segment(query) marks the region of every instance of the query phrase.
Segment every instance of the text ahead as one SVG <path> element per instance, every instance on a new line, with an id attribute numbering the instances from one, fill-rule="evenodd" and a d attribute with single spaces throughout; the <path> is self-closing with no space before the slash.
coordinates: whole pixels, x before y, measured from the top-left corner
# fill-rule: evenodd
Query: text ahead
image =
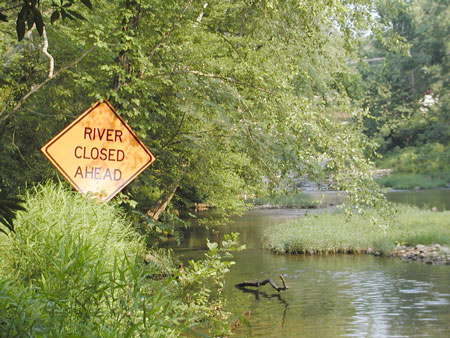
<path id="1" fill-rule="evenodd" d="M 137 137 L 126 123 L 117 114 L 112 106 L 106 100 L 95 104 L 71 123 L 40 149 L 44 154 L 65 178 L 80 192 L 84 194 L 90 193 L 104 201 L 108 201 L 120 191 L 155 160 L 154 156 Z"/>

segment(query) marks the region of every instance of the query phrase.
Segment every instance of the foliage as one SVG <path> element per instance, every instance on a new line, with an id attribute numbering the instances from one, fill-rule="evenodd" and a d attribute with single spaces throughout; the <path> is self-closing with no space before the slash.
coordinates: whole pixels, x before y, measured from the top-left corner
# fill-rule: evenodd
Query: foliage
<path id="1" fill-rule="evenodd" d="M 326 0 L 290 1 L 210 1 L 206 3 L 171 1 L 97 1 L 93 12 L 82 6 L 78 12 L 87 20 L 59 22 L 47 27 L 48 51 L 55 59 L 55 75 L 48 77 L 49 60 L 35 31 L 31 30 L 19 44 L 11 33 L 12 23 L 0 23 L 0 53 L 5 61 L 0 70 L 0 145 L 0 157 L 7 159 L 0 170 L 0 181 L 12 191 L 26 184 L 55 176 L 54 171 L 39 152 L 39 147 L 99 98 L 107 98 L 155 155 L 158 160 L 125 191 L 140 203 L 139 210 L 145 214 L 150 200 L 158 200 L 175 192 L 174 201 L 182 205 L 200 201 L 214 206 L 227 214 L 245 211 L 244 194 L 250 195 L 279 186 L 281 181 L 294 175 L 320 180 L 327 176 L 336 183 L 336 189 L 349 191 L 354 203 L 375 205 L 382 199 L 369 175 L 371 165 L 364 154 L 373 150 L 373 143 L 361 134 L 362 112 L 350 102 L 353 72 L 346 61 L 353 55 L 355 38 L 371 16 L 371 3 L 365 0 L 335 1 L 333 7 Z M 42 11 L 43 21 L 51 20 L 52 12 Z M 341 119 L 354 116 L 354 121 Z"/>
<path id="2" fill-rule="evenodd" d="M 438 142 L 448 148 L 450 134 L 448 109 L 449 105 L 449 95 L 448 68 L 449 64 L 448 45 L 450 16 L 445 1 L 423 0 L 406 1 L 402 0 L 382 2 L 378 7 L 378 20 L 393 28 L 369 37 L 361 50 L 362 61 L 359 67 L 364 95 L 361 98 L 365 107 L 370 111 L 372 118 L 366 120 L 367 135 L 378 138 L 381 153 L 388 153 L 397 148 L 419 147 L 425 144 Z M 386 45 L 380 37 L 385 37 L 393 33 L 398 36 L 402 48 Z"/>
<path id="3" fill-rule="evenodd" d="M 439 143 L 431 143 L 431 142 L 418 147 L 396 148 L 377 162 L 377 166 L 383 168 L 393 168 L 393 175 L 379 179 L 378 182 L 389 187 L 400 188 L 413 188 L 417 186 L 424 188 L 430 188 L 438 186 L 447 186 L 450 182 L 450 169 L 448 163 L 450 163 L 450 146 Z"/>
<path id="4" fill-rule="evenodd" d="M 276 194 L 265 197 L 254 198 L 254 201 L 250 200 L 251 203 L 252 201 L 255 205 L 260 206 L 268 205 L 276 207 L 301 208 L 316 208 L 319 206 L 319 202 L 315 200 L 312 200 L 311 196 L 306 193 L 302 192 L 292 191 L 288 191 L 283 194 L 274 195 Z"/>
<path id="5" fill-rule="evenodd" d="M 8 16 L 3 13 L 17 12 L 16 28 L 18 41 L 21 41 L 24 37 L 26 30 L 31 30 L 34 24 L 40 36 L 42 37 L 45 25 L 42 14 L 42 7 L 47 5 L 53 9 L 50 20 L 53 23 L 60 18 L 64 19 L 77 20 L 75 19 L 87 20 L 78 12 L 73 10 L 72 7 L 76 1 L 72 0 L 61 0 L 57 3 L 53 1 L 50 3 L 46 1 L 34 0 L 23 0 L 20 4 L 7 8 L 0 8 L 0 21 L 8 22 Z M 90 0 L 79 0 L 82 4 L 91 9 L 93 8 Z"/>
<path id="6" fill-rule="evenodd" d="M 223 291 L 225 284 L 224 276 L 229 271 L 230 267 L 234 262 L 229 260 L 232 256 L 232 252 L 239 251 L 245 249 L 245 245 L 238 245 L 239 236 L 238 232 L 229 234 L 224 234 L 224 239 L 221 243 L 211 242 L 207 240 L 208 251 L 205 255 L 206 259 L 199 261 L 189 260 L 189 270 L 183 269 L 180 273 L 178 279 L 180 285 L 183 289 L 184 297 L 184 304 L 180 306 L 186 313 L 191 315 L 191 320 L 195 320 L 198 323 L 205 323 L 197 328 L 197 332 L 216 330 L 223 330 L 225 326 L 225 320 L 228 319 L 229 314 L 223 311 L 223 301 L 220 297 Z"/>
<path id="7" fill-rule="evenodd" d="M 395 224 L 384 232 L 381 232 L 378 226 L 370 221 L 370 212 L 366 215 L 354 215 L 350 217 L 342 213 L 309 215 L 288 223 L 272 226 L 265 232 L 265 247 L 279 253 L 289 252 L 317 254 L 338 253 L 361 253 L 377 251 L 387 254 L 394 249 L 396 243 L 403 243 L 407 245 L 421 244 L 426 245 L 436 243 L 450 245 L 450 224 L 448 220 L 450 212 L 446 211 L 440 212 L 435 212 L 428 210 L 423 210 L 413 207 L 399 205 Z"/>
<path id="8" fill-rule="evenodd" d="M 145 236 L 147 245 L 149 247 L 156 247 L 159 243 L 167 241 L 170 238 L 174 238 L 177 243 L 179 244 L 183 236 L 182 231 L 186 229 L 190 226 L 189 222 L 182 219 L 175 215 L 168 213 L 166 213 L 157 221 L 147 215 L 135 210 L 134 210 L 129 217 L 132 222 L 133 220 L 133 227 L 140 233 Z"/>
<path id="9" fill-rule="evenodd" d="M 429 189 L 441 187 L 445 187 L 447 183 L 442 180 L 430 179 L 429 177 L 419 174 L 412 174 L 398 173 L 396 174 L 392 174 L 388 176 L 384 176 L 377 179 L 376 178 L 376 182 L 385 187 L 396 189 L 412 189 L 416 188 L 425 189 Z"/>
<path id="10" fill-rule="evenodd" d="M 20 204 L 24 201 L 19 198 L 12 198 L 7 195 L 6 192 L 0 189 L 0 224 L 6 227 L 10 231 L 14 232 L 14 228 L 13 221 L 15 217 L 15 212 L 19 210 L 26 210 Z M 0 227 L 0 232 L 4 233 L 6 234 L 5 230 Z"/>
<path id="11" fill-rule="evenodd" d="M 18 213 L 15 234 L 8 236 L 0 234 L 0 337 L 23 336 L 37 337 L 45 336 L 148 337 L 167 337 L 182 336 L 197 330 L 216 336 L 226 334 L 229 329 L 227 323 L 228 314 L 222 310 L 221 297 L 207 287 L 208 283 L 221 285 L 225 274 L 231 262 L 222 262 L 222 256 L 237 246 L 235 234 L 222 243 L 223 248 L 219 249 L 216 243 L 210 243 L 211 250 L 203 261 L 192 263 L 181 272 L 176 269 L 168 252 L 161 250 L 146 252 L 143 238 L 134 232 L 126 219 L 115 203 L 99 204 L 61 186 L 49 183 L 35 188 L 33 193 L 26 195 L 25 210 Z"/>

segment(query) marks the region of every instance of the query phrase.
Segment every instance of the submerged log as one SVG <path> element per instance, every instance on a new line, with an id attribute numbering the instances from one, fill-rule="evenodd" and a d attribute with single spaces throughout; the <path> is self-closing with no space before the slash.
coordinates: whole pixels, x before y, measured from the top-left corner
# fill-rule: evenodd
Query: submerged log
<path id="1" fill-rule="evenodd" d="M 236 284 L 235 287 L 242 288 L 249 287 L 249 286 L 253 287 L 257 287 L 262 286 L 269 283 L 273 288 L 279 292 L 282 290 L 286 290 L 290 287 L 287 286 L 285 281 L 282 275 L 280 274 L 279 276 L 282 282 L 283 286 L 281 287 L 277 286 L 273 281 L 272 279 L 266 279 L 262 281 L 246 281 L 242 283 Z"/>

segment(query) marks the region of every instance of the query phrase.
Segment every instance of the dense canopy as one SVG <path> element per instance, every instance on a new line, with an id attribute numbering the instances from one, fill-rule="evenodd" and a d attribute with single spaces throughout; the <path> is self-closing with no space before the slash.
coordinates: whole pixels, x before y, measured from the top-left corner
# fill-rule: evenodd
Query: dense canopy
<path id="1" fill-rule="evenodd" d="M 35 18 L 35 25 L 24 32 L 22 41 L 18 42 L 15 17 L 21 6 L 10 6 L 10 1 L 0 1 L 0 7 L 8 22 L 0 23 L 2 65 L 1 72 L 0 118 L 1 156 L 5 160 L 0 170 L 0 184 L 11 190 L 56 174 L 39 152 L 39 147 L 98 99 L 107 98 L 158 159 L 128 190 L 147 209 L 160 205 L 174 196 L 178 202 L 206 202 L 223 210 L 236 211 L 243 208 L 243 196 L 252 194 L 264 187 L 283 188 L 291 178 L 305 175 L 314 180 L 328 179 L 339 189 L 354 193 L 370 204 L 378 197 L 370 180 L 370 164 L 366 157 L 374 147 L 361 132 L 362 110 L 351 102 L 355 73 L 350 66 L 356 57 L 354 46 L 372 16 L 371 1 L 193 1 L 91 1 L 65 1 L 58 10 L 50 1 L 33 2 L 42 17 L 43 29 Z M 68 15 L 62 15 L 66 7 Z"/>

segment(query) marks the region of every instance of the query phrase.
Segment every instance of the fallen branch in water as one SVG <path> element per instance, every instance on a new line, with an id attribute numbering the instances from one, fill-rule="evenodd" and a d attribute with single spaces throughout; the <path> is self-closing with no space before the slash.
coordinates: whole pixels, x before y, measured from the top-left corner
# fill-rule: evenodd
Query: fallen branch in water
<path id="1" fill-rule="evenodd" d="M 280 274 L 279 276 L 282 282 L 283 286 L 281 287 L 277 286 L 273 281 L 272 279 L 266 279 L 260 282 L 258 281 L 246 281 L 242 283 L 236 284 L 235 287 L 242 288 L 250 286 L 253 287 L 258 287 L 264 285 L 268 283 L 276 290 L 279 292 L 282 290 L 286 290 L 290 287 L 287 286 L 285 281 L 282 275 Z"/>

